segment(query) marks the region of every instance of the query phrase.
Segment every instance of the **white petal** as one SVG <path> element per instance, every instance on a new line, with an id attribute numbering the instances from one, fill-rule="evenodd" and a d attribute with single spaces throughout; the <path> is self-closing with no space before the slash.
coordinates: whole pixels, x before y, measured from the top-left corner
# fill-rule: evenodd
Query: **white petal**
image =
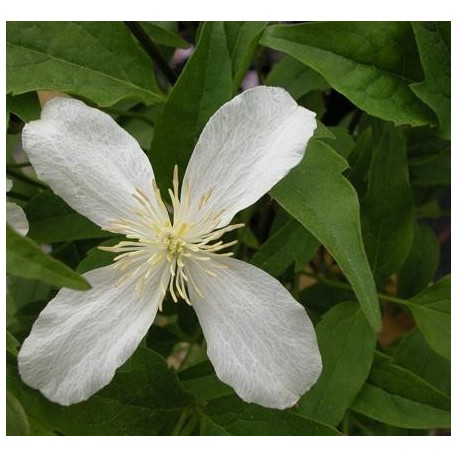
<path id="1" fill-rule="evenodd" d="M 6 192 L 8 192 L 12 189 L 13 183 L 11 179 L 6 178 Z"/>
<path id="2" fill-rule="evenodd" d="M 24 212 L 22 208 L 18 205 L 14 203 L 10 202 L 6 202 L 6 222 L 19 234 L 24 236 L 28 233 L 29 227 L 28 221 Z"/>
<path id="3" fill-rule="evenodd" d="M 164 270 L 158 271 L 152 275 L 142 295 L 134 294 L 135 276 L 115 286 L 116 280 L 119 276 L 111 265 L 88 272 L 84 276 L 93 287 L 88 291 L 79 291 L 62 289 L 40 314 L 29 336 L 24 342 L 18 356 L 19 371 L 23 381 L 32 387 L 39 389 L 48 399 L 63 405 L 68 405 L 85 400 L 112 380 L 116 369 L 128 359 L 137 347 L 155 318 L 159 305 L 163 298 L 159 282 Z"/>
<path id="4" fill-rule="evenodd" d="M 137 187 L 147 194 L 151 194 L 151 184 L 153 177 L 153 171 L 147 158 L 134 138 L 121 128 L 111 117 L 99 110 L 86 106 L 83 102 L 73 99 L 56 97 L 47 103 L 42 112 L 41 119 L 27 124 L 23 131 L 23 146 L 39 178 L 48 183 L 55 192 L 77 211 L 101 226 L 107 225 L 112 220 L 131 216 L 131 208 L 138 206 L 132 195 Z"/>
<path id="5" fill-rule="evenodd" d="M 198 268 L 192 269 L 193 279 L 204 297 L 203 299 L 191 286 L 191 300 L 197 314 L 207 342 L 209 358 L 214 365 L 217 376 L 224 382 L 233 387 L 239 396 L 247 402 L 252 402 L 268 407 L 282 409 L 294 405 L 302 394 L 306 392 L 318 379 L 322 366 L 320 355 L 313 326 L 304 309 L 277 280 L 252 265 L 227 257 L 222 263 L 228 267 L 217 271 L 217 278 L 211 277 Z"/>
<path id="6" fill-rule="evenodd" d="M 212 191 L 204 210 L 210 209 L 216 213 L 223 211 L 220 227 L 227 225 L 235 214 L 255 202 L 268 191 L 295 166 L 301 161 L 308 141 L 311 137 L 316 126 L 315 113 L 297 105 L 293 98 L 284 90 L 280 88 L 259 86 L 244 92 L 225 104 L 210 118 L 199 139 L 188 165 L 184 179 L 183 190 L 190 189 L 192 202 L 196 202 L 192 216 L 193 220 L 199 220 L 197 205 L 201 197 L 211 189 Z"/>

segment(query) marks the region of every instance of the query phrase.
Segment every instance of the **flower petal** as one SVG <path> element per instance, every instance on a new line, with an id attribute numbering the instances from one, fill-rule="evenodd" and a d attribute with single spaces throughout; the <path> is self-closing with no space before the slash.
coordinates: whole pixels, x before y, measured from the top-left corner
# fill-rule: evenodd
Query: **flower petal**
<path id="1" fill-rule="evenodd" d="M 228 268 L 217 270 L 217 277 L 211 277 L 197 267 L 192 271 L 193 281 L 204 297 L 203 299 L 194 288 L 190 287 L 191 300 L 200 322 L 207 342 L 209 358 L 214 365 L 217 376 L 224 382 L 232 386 L 243 400 L 256 403 L 266 407 L 282 409 L 294 405 L 302 394 L 306 392 L 318 379 L 322 367 L 321 358 L 312 324 L 303 307 L 295 301 L 286 289 L 275 279 L 256 267 L 232 258 L 217 259 Z"/>
<path id="2" fill-rule="evenodd" d="M 28 221 L 24 212 L 22 208 L 18 205 L 14 203 L 10 202 L 6 202 L 6 222 L 18 233 L 23 236 L 24 236 L 28 233 L 29 227 Z"/>
<path id="3" fill-rule="evenodd" d="M 136 141 L 109 116 L 101 111 L 87 106 L 83 102 L 73 99 L 57 97 L 47 102 L 42 112 L 41 119 L 27 124 L 23 131 L 23 146 L 39 178 L 49 184 L 55 193 L 60 196 L 77 211 L 101 226 L 109 225 L 110 221 L 124 217 L 131 217 L 131 209 L 138 206 L 132 195 L 137 187 L 149 196 L 151 192 L 151 183 L 154 176 L 150 163 Z"/>
<path id="4" fill-rule="evenodd" d="M 115 283 L 119 275 L 111 265 L 88 272 L 84 276 L 92 286 L 91 290 L 82 292 L 63 288 L 40 314 L 33 326 L 31 333 L 24 342 L 18 356 L 19 371 L 23 381 L 32 387 L 39 389 L 48 399 L 63 405 L 68 405 L 85 400 L 112 380 L 116 369 L 128 359 L 137 347 L 155 318 L 159 305 L 163 298 L 163 294 L 159 285 L 161 277 L 166 271 L 163 266 L 151 276 L 143 294 L 139 295 L 134 292 L 136 276 L 128 279 L 115 287 Z"/>
<path id="5" fill-rule="evenodd" d="M 227 225 L 235 214 L 255 202 L 268 191 L 295 166 L 301 161 L 308 141 L 311 137 L 316 127 L 315 113 L 297 105 L 293 98 L 284 90 L 280 88 L 259 86 L 244 92 L 225 104 L 210 118 L 199 139 L 188 165 L 183 183 L 183 191 L 190 191 L 194 206 L 190 217 L 195 221 L 199 221 L 199 204 L 201 197 L 212 191 L 202 211 L 222 212 L 220 227 Z"/>

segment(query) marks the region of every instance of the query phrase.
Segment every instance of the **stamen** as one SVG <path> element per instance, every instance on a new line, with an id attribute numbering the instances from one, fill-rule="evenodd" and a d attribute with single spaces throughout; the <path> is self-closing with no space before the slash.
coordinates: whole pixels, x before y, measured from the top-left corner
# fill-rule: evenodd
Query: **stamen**
<path id="1" fill-rule="evenodd" d="M 171 295 L 174 302 L 177 303 L 178 301 L 178 300 L 175 294 L 173 286 L 174 282 L 173 283 L 173 278 L 172 278 L 169 285 L 169 291 Z"/>
<path id="2" fill-rule="evenodd" d="M 204 296 L 203 294 L 196 284 L 194 280 L 188 271 L 188 281 L 190 282 L 194 289 L 201 298 L 204 298 Z"/>
<path id="3" fill-rule="evenodd" d="M 191 200 L 191 187 L 189 182 L 188 179 L 185 183 L 184 191 L 185 189 L 184 196 L 184 202 L 182 198 L 182 201 L 187 214 L 188 213 L 190 209 L 191 203 L 190 198 Z"/>
<path id="4" fill-rule="evenodd" d="M 205 203 L 207 202 L 211 195 L 213 191 L 213 188 L 209 188 L 208 191 L 203 194 L 199 200 L 198 209 L 200 211 Z"/>
<path id="5" fill-rule="evenodd" d="M 153 193 L 159 206 L 159 208 L 161 208 L 164 214 L 167 215 L 167 220 L 168 218 L 168 212 L 166 207 L 162 199 L 160 191 L 156 184 L 155 180 L 153 178 L 152 183 L 152 185 Z"/>
<path id="6" fill-rule="evenodd" d="M 196 246 L 200 247 L 205 245 L 209 242 L 215 240 L 219 238 L 226 233 L 238 229 L 244 226 L 243 222 L 242 224 L 236 224 L 229 226 L 226 227 L 204 235 L 203 237 L 206 237 Z"/>
<path id="7" fill-rule="evenodd" d="M 176 165 L 174 166 L 173 183 L 173 188 L 175 196 L 177 196 L 177 200 L 178 198 L 179 183 L 178 172 L 178 165 Z"/>
<path id="8" fill-rule="evenodd" d="M 176 262 L 174 259 L 170 264 L 170 272 L 172 277 L 176 276 L 175 275 L 176 266 Z"/>
<path id="9" fill-rule="evenodd" d="M 99 246 L 100 250 L 115 253 L 113 268 L 120 274 L 116 281 L 116 286 L 130 278 L 135 281 L 135 294 L 137 298 L 145 293 L 147 282 L 159 275 L 158 285 L 165 296 L 167 289 L 175 303 L 180 298 L 191 306 L 189 286 L 201 297 L 205 297 L 193 276 L 191 268 L 197 269 L 210 277 L 217 277 L 216 270 L 229 267 L 217 260 L 226 257 L 233 256 L 232 252 L 222 252 L 226 249 L 235 245 L 237 241 L 224 242 L 220 239 L 224 234 L 241 228 L 245 224 L 234 224 L 219 228 L 226 209 L 204 211 L 213 193 L 213 187 L 207 189 L 193 206 L 191 199 L 191 185 L 187 179 L 184 183 L 181 197 L 179 193 L 179 182 L 178 167 L 174 166 L 172 189 L 168 190 L 172 205 L 173 217 L 172 223 L 166 206 L 154 179 L 149 196 L 138 186 L 132 195 L 136 204 L 131 210 L 132 217 L 122 218 L 111 221 L 104 229 L 124 235 L 126 239 L 111 247 Z M 162 311 L 162 301 L 158 306 Z"/>
<path id="10" fill-rule="evenodd" d="M 218 242 L 217 244 L 212 245 L 209 247 L 203 249 L 207 252 L 216 252 L 221 250 L 235 245 L 239 241 L 235 240 L 222 245 L 222 242 Z"/>
<path id="11" fill-rule="evenodd" d="M 213 277 L 217 277 L 217 276 L 214 272 L 204 268 L 199 262 L 196 262 L 195 265 L 199 267 L 202 271 L 209 275 Z"/>
<path id="12" fill-rule="evenodd" d="M 143 192 L 140 188 L 136 187 L 135 188 L 135 189 L 138 194 L 143 200 L 147 205 L 149 203 L 149 199 L 148 198 Z M 134 197 L 137 197 L 135 196 L 137 195 L 133 194 Z"/>

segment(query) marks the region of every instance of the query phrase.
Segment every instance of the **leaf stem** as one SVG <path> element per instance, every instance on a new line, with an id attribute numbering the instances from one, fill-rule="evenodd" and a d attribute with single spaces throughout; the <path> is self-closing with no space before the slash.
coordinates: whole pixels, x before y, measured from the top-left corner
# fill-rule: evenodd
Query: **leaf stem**
<path id="1" fill-rule="evenodd" d="M 309 273 L 310 272 L 304 272 L 305 275 L 331 287 L 342 289 L 350 291 L 353 291 L 353 288 L 347 283 L 342 282 L 328 279 L 328 278 L 321 276 Z M 392 296 L 381 293 L 377 293 L 377 295 L 380 299 L 405 306 L 410 307 L 410 301 L 393 296 Z"/>
<path id="2" fill-rule="evenodd" d="M 177 78 L 176 74 L 168 64 L 161 54 L 158 48 L 141 26 L 137 21 L 124 21 L 124 23 L 139 42 L 150 57 L 157 65 L 161 72 L 172 85 L 176 82 Z"/>
<path id="3" fill-rule="evenodd" d="M 385 301 L 396 303 L 410 308 L 411 304 L 408 300 L 406 300 L 392 296 L 383 294 L 382 293 L 378 293 L 378 297 L 383 300 L 387 300 Z"/>
<path id="4" fill-rule="evenodd" d="M 111 108 L 106 108 L 103 110 L 109 114 L 116 115 L 118 116 L 131 118 L 138 119 L 144 122 L 153 127 L 154 127 L 154 123 L 146 116 L 140 113 L 137 113 L 132 111 L 124 110 L 120 110 L 110 107 Z"/>

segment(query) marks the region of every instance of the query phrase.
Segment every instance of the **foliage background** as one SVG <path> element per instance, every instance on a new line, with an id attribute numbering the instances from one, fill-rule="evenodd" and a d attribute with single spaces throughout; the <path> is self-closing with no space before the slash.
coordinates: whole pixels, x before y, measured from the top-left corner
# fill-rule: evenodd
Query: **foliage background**
<path id="1" fill-rule="evenodd" d="M 23 206 L 31 227 L 26 239 L 7 229 L 7 433 L 11 435 L 195 435 L 369 435 L 446 434 L 450 425 L 450 278 L 449 274 L 450 200 L 450 23 L 364 22 L 278 24 L 259 22 L 156 23 L 86 22 L 11 22 L 7 24 L 7 174 L 15 183 L 7 198 Z M 315 324 L 324 363 L 322 378 L 292 410 L 278 411 L 244 403 L 216 377 L 205 353 L 205 344 L 193 310 L 182 304 L 167 303 L 139 349 L 120 370 L 110 385 L 85 402 L 68 408 L 53 404 L 20 382 L 16 368 L 16 352 L 38 314 L 61 286 L 85 288 L 78 274 L 110 262 L 110 254 L 95 249 L 100 244 L 114 245 L 112 237 L 72 210 L 35 177 L 19 147 L 22 124 L 39 117 L 42 91 L 64 91 L 108 112 L 137 139 L 152 161 L 160 187 L 167 188 L 175 162 L 183 171 L 199 134 L 211 114 L 251 82 L 284 87 L 301 104 L 317 112 L 321 122 L 302 163 L 283 180 L 266 197 L 237 217 L 247 225 L 239 234 L 238 257 L 257 265 L 281 280 L 306 309 Z M 189 59 L 181 61 L 175 49 L 194 49 Z"/>

